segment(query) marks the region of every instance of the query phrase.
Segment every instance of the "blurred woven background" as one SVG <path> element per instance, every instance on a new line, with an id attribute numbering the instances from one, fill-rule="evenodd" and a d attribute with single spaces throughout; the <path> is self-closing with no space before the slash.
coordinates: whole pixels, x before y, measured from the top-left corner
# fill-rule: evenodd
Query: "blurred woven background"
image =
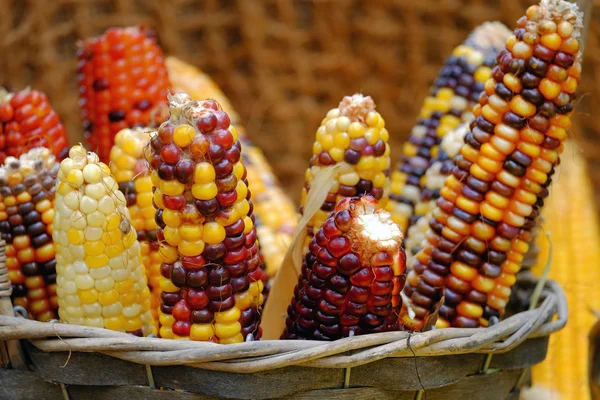
<path id="1" fill-rule="evenodd" d="M 103 32 L 107 27 L 144 24 L 154 29 L 165 52 L 197 65 L 211 75 L 230 98 L 257 144 L 261 146 L 290 195 L 297 201 L 315 130 L 326 112 L 337 104 L 342 96 L 359 91 L 374 97 L 392 135 L 392 146 L 397 160 L 401 144 L 410 130 L 422 100 L 445 58 L 473 27 L 485 21 L 499 20 L 511 27 L 533 0 L 295 0 L 52 0 L 0 0 L 0 84 L 10 88 L 35 87 L 46 92 L 66 124 L 72 143 L 81 139 L 75 80 L 75 52 L 78 39 Z M 583 82 L 573 135 L 582 142 L 598 192 L 600 188 L 600 118 L 600 72 L 600 0 L 594 0 L 596 9 L 586 49 Z"/>

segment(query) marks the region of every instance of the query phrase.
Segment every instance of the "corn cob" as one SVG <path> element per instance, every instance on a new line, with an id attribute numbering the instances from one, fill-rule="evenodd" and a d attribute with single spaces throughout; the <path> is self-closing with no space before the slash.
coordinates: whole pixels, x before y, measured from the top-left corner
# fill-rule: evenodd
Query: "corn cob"
<path id="1" fill-rule="evenodd" d="M 253 197 L 255 224 L 261 247 L 261 251 L 266 261 L 267 273 L 271 278 L 280 266 L 284 255 L 291 242 L 293 232 L 298 221 L 298 216 L 294 204 L 279 186 L 277 180 L 262 151 L 251 142 L 240 123 L 240 119 L 227 98 L 212 79 L 196 68 L 173 57 L 167 57 L 166 65 L 173 87 L 175 91 L 188 93 L 193 99 L 214 99 L 230 117 L 232 125 L 236 126 L 242 148 L 242 154 L 247 172 L 248 187 Z"/>
<path id="2" fill-rule="evenodd" d="M 161 267 L 161 305 L 159 313 L 160 336 L 164 338 L 188 338 L 192 340 L 211 341 L 224 344 L 243 342 L 250 333 L 260 339 L 260 319 L 265 275 L 260 268 L 260 259 L 244 165 L 241 161 L 240 146 L 235 128 L 231 125 L 228 115 L 212 100 L 194 101 L 185 93 L 169 97 L 170 117 L 151 138 L 151 151 L 146 155 L 153 171 L 151 176 L 154 187 L 154 202 L 157 207 L 156 218 L 159 229 L 157 234 L 163 263 Z"/>
<path id="3" fill-rule="evenodd" d="M 553 244 L 553 254 L 548 278 L 555 280 L 564 288 L 570 309 L 579 310 L 593 309 L 600 310 L 600 292 L 598 288 L 600 280 L 600 271 L 597 267 L 600 259 L 600 232 L 597 212 L 595 208 L 593 188 L 590 181 L 584 159 L 579 148 L 570 141 L 565 144 L 564 161 L 558 171 L 559 179 L 554 182 L 552 193 L 542 212 L 544 219 L 543 229 L 551 233 L 550 241 L 543 235 L 538 236 L 540 256 L 536 267 L 532 268 L 533 273 L 540 275 L 546 265 L 549 243 Z M 542 385 L 559 391 L 565 399 L 589 399 L 586 377 L 589 360 L 588 355 L 588 334 L 595 321 L 594 313 L 583 311 L 570 313 L 569 322 L 565 328 L 551 336 L 546 359 L 532 368 L 532 380 L 534 385 Z"/>
<path id="4" fill-rule="evenodd" d="M 367 195 L 362 197 L 344 198 L 337 204 L 333 212 L 311 240 L 288 313 L 283 339 L 305 339 L 332 340 L 353 335 L 399 330 L 398 316 L 401 306 L 400 293 L 404 285 L 405 257 L 401 244 L 402 234 L 388 212 L 377 208 L 377 200 Z"/>
<path id="5" fill-rule="evenodd" d="M 34 147 L 48 147 L 54 155 L 61 161 L 68 153 L 68 144 L 65 130 L 57 113 L 52 109 L 47 97 L 44 93 L 34 90 L 27 89 L 10 94 L 0 87 L 0 165 L 7 156 L 18 157 Z"/>
<path id="6" fill-rule="evenodd" d="M 13 304 L 24 307 L 35 320 L 46 321 L 55 319 L 58 306 L 56 294 L 56 284 L 55 253 L 51 237 L 52 231 L 53 208 L 56 177 L 59 166 L 51 152 L 45 148 L 36 148 L 22 155 L 18 159 L 10 156 L 6 158 L 5 163 L 0 169 L 0 230 L 2 240 L 6 241 L 6 264 L 13 290 L 12 298 Z"/>
<path id="7" fill-rule="evenodd" d="M 137 238 L 140 244 L 142 259 L 151 292 L 151 308 L 155 323 L 156 329 L 158 329 L 158 309 L 160 305 L 160 271 L 161 259 L 158 249 L 158 243 L 156 238 L 157 228 L 154 216 L 155 210 L 153 203 L 152 183 L 147 163 L 143 155 L 144 150 L 149 143 L 150 131 L 143 128 L 121 130 L 115 137 L 115 144 L 112 149 L 110 155 L 111 162 L 110 166 L 112 174 L 119 186 L 119 190 L 125 195 L 133 226 L 137 233 Z"/>
<path id="8" fill-rule="evenodd" d="M 107 163 L 115 134 L 126 127 L 147 126 L 153 116 L 154 109 L 166 101 L 169 83 L 161 49 L 145 28 L 109 28 L 104 35 L 83 41 L 78 51 L 78 81 L 80 96 L 80 104 L 86 139 L 102 160 Z"/>
<path id="9" fill-rule="evenodd" d="M 425 100 L 417 123 L 411 131 L 408 141 L 404 144 L 401 162 L 391 175 L 390 198 L 386 209 L 391 212 L 395 222 L 399 224 L 402 232 L 406 232 L 409 225 L 416 221 L 411 221 L 414 205 L 420 198 L 423 177 L 438 152 L 438 146 L 444 136 L 463 122 L 469 122 L 473 117 L 471 110 L 478 100 L 484 89 L 484 83 L 490 76 L 494 59 L 510 32 L 503 24 L 495 22 L 483 24 L 474 30 L 464 43 L 455 48 L 451 56 L 446 61 L 428 96 Z"/>
<path id="10" fill-rule="evenodd" d="M 479 103 L 473 110 L 476 119 L 465 137 L 465 144 L 454 160 L 455 166 L 441 191 L 424 247 L 417 256 L 413 274 L 408 275 L 410 284 L 415 289 L 411 295 L 411 304 L 417 318 L 417 327 L 440 297 L 444 286 L 445 303 L 440 310 L 439 326 L 475 327 L 486 324 L 490 316 L 501 316 L 531 239 L 530 222 L 535 216 L 534 204 L 544 197 L 549 178 L 556 165 L 571 123 L 570 117 L 581 70 L 578 37 L 582 19 L 575 6 L 563 0 L 543 0 L 540 6 L 532 6 L 518 23 L 518 27 L 506 42 L 506 49 L 501 52 Z"/>
<path id="11" fill-rule="evenodd" d="M 149 290 L 141 261 L 140 246 L 131 225 L 125 197 L 118 187 L 107 166 L 99 161 L 97 155 L 79 145 L 72 147 L 67 158 L 61 163 L 56 194 L 53 237 L 56 249 L 57 287 L 60 320 L 67 323 L 92 326 L 131 333 L 139 336 L 152 333 L 152 320 Z"/>
<path id="12" fill-rule="evenodd" d="M 390 150 L 388 143 L 389 134 L 385 126 L 385 121 L 375 109 L 375 104 L 370 96 L 355 95 L 344 97 L 338 107 L 329 111 L 317 131 L 309 166 L 305 174 L 305 183 L 301 196 L 301 214 L 313 180 L 322 168 L 338 164 L 343 164 L 335 179 L 335 183 L 321 208 L 307 225 L 307 241 L 309 241 L 326 220 L 338 201 L 345 197 L 353 197 L 358 195 L 369 194 L 379 201 L 379 206 L 384 207 L 388 199 L 389 184 Z"/>
<path id="13" fill-rule="evenodd" d="M 446 178 L 450 173 L 454 165 L 452 160 L 464 143 L 464 137 L 468 130 L 468 124 L 463 124 L 445 136 L 440 144 L 437 156 L 433 159 L 430 167 L 428 168 L 423 177 L 423 187 L 420 199 L 415 205 L 413 218 L 415 222 L 408 228 L 404 242 L 405 249 L 407 257 L 407 268 L 412 269 L 414 262 L 414 257 L 418 252 L 427 232 L 437 198 Z M 405 286 L 405 292 L 409 291 Z"/>

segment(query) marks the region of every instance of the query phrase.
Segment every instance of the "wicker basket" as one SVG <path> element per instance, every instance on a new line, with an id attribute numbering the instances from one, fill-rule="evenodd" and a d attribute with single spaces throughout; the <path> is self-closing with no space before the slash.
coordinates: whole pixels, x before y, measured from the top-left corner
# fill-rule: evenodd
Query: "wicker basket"
<path id="1" fill-rule="evenodd" d="M 527 7 L 539 0 L 457 0 L 453 1 L 359 0 L 92 0 L 81 1 L 69 0 L 38 1 L 0 0 L 0 84 L 19 89 L 30 85 L 46 92 L 66 124 L 72 145 L 80 140 L 82 132 L 77 103 L 75 44 L 80 38 L 101 33 L 110 26 L 145 24 L 156 30 L 160 42 L 167 53 L 198 66 L 213 77 L 231 100 L 253 140 L 263 149 L 288 193 L 298 200 L 314 133 L 324 115 L 346 95 L 359 91 L 371 95 L 377 103 L 391 134 L 392 158 L 398 159 L 400 148 L 414 123 L 419 107 L 444 60 L 474 27 L 485 21 L 498 20 L 512 27 Z M 600 161 L 600 124 L 596 110 L 600 109 L 600 23 L 600 0 L 594 0 L 596 10 L 586 50 L 582 97 L 573 131 L 586 140 L 586 153 L 597 165 Z M 600 184 L 600 172 L 594 172 L 595 181 Z"/>
<path id="2" fill-rule="evenodd" d="M 471 329 L 453 328 L 422 333 L 394 332 L 353 337 L 331 342 L 305 341 L 261 341 L 225 346 L 208 343 L 136 337 L 103 329 L 56 323 L 37 322 L 14 316 L 10 300 L 11 289 L 4 261 L 4 243 L 0 242 L 0 312 L 0 351 L 0 399 L 58 398 L 85 399 L 143 398 L 164 399 L 205 399 L 218 397 L 237 399 L 309 398 L 346 399 L 412 399 L 426 392 L 428 399 L 518 399 L 519 389 L 528 377 L 529 367 L 542 361 L 546 356 L 549 335 L 563 327 L 567 320 L 567 308 L 563 290 L 554 282 L 547 282 L 539 308 L 517 313 L 489 328 Z M 520 280 L 514 297 L 521 306 L 537 280 L 527 273 Z"/>

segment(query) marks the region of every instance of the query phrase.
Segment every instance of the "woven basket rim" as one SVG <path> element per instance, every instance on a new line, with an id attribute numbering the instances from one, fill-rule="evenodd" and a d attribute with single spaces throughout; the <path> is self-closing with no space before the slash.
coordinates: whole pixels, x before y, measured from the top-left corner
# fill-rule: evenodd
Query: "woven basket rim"
<path id="1" fill-rule="evenodd" d="M 136 337 L 124 333 L 98 328 L 65 324 L 56 322 L 43 322 L 28 320 L 20 317 L 0 316 L 0 340 L 25 339 L 44 352 L 97 352 L 134 363 L 153 366 L 187 365 L 204 369 L 240 373 L 252 373 L 276 369 L 294 365 L 319 368 L 350 368 L 390 357 L 443 356 L 470 353 L 506 353 L 529 339 L 547 336 L 563 328 L 568 320 L 568 310 L 565 294 L 559 284 L 553 281 L 547 281 L 543 293 L 543 299 L 539 307 L 513 315 L 488 328 L 448 328 L 418 333 L 402 332 L 391 332 L 365 335 L 341 339 L 331 342 L 296 340 L 271 340 L 248 342 L 224 346 L 212 343 Z M 526 287 L 533 287 L 538 279 L 528 272 L 521 276 L 519 282 Z"/>

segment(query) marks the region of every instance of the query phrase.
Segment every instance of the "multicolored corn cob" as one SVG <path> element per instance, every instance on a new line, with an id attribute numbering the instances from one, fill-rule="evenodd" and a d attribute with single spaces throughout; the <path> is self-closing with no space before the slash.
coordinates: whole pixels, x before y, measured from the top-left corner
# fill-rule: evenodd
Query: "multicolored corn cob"
<path id="1" fill-rule="evenodd" d="M 174 91 L 188 93 L 193 99 L 214 99 L 230 117 L 232 123 L 237 129 L 239 139 L 242 145 L 242 155 L 247 172 L 248 187 L 253 197 L 255 224 L 261 246 L 261 250 L 266 262 L 266 270 L 269 277 L 273 277 L 280 265 L 291 242 L 294 230 L 298 222 L 298 216 L 295 205 L 280 187 L 277 180 L 262 151 L 251 142 L 240 123 L 240 119 L 227 98 L 213 80 L 199 69 L 173 57 L 167 57 L 166 64 Z"/>
<path id="2" fill-rule="evenodd" d="M 379 201 L 379 206 L 384 207 L 388 199 L 389 184 L 390 150 L 388 143 L 389 135 L 383 118 L 375 109 L 375 104 L 371 97 L 357 94 L 344 97 L 338 108 L 330 110 L 317 130 L 310 165 L 305 174 L 305 185 L 302 191 L 300 212 L 303 213 L 306 197 L 314 179 L 322 168 L 342 163 L 342 167 L 335 178 L 335 183 L 321 208 L 307 225 L 307 235 L 309 241 L 325 221 L 338 202 L 343 198 L 369 194 Z"/>
<path id="3" fill-rule="evenodd" d="M 261 260 L 253 218 L 253 207 L 247 185 L 245 168 L 241 160 L 241 150 L 236 131 L 225 112 L 212 100 L 194 101 L 187 94 L 181 93 L 169 97 L 170 120 L 161 125 L 157 133 L 152 136 L 147 158 L 153 170 L 152 175 L 160 251 L 163 262 L 161 266 L 161 305 L 159 313 L 160 336 L 164 338 L 188 338 L 192 340 L 209 341 L 225 344 L 242 342 L 251 334 L 260 339 L 260 319 L 265 275 L 260 267 Z"/>
<path id="4" fill-rule="evenodd" d="M 164 63 L 162 50 L 144 27 L 109 28 L 104 35 L 83 41 L 78 51 L 78 81 L 80 96 L 80 104 L 86 137 L 92 149 L 97 152 L 103 162 L 108 162 L 110 151 L 114 142 L 114 137 L 121 129 L 139 126 L 147 126 L 153 117 L 154 109 L 165 102 L 169 86 L 168 76 Z"/>
<path id="5" fill-rule="evenodd" d="M 369 195 L 361 197 L 343 198 L 337 205 L 334 211 L 311 240 L 288 313 L 283 339 L 303 339 L 332 340 L 353 335 L 399 330 L 398 315 L 402 305 L 400 294 L 404 285 L 405 255 L 401 246 L 402 234 L 388 212 L 377 208 L 377 201 Z"/>
<path id="6" fill-rule="evenodd" d="M 476 118 L 465 138 L 465 144 L 454 160 L 455 166 L 442 188 L 424 246 L 417 256 L 413 274 L 409 274 L 409 283 L 415 289 L 410 296 L 412 309 L 416 315 L 417 328 L 443 294 L 445 298 L 437 325 L 464 327 L 486 326 L 490 316 L 501 316 L 532 236 L 530 230 L 537 213 L 535 207 L 546 195 L 549 178 L 558 162 L 571 122 L 570 118 L 581 71 L 578 37 L 582 18 L 575 5 L 563 0 L 543 0 L 539 6 L 531 6 L 518 22 L 518 27 L 506 42 L 506 48 L 499 55 L 491 77 L 485 84 L 485 93 L 473 111 Z"/>
<path id="7" fill-rule="evenodd" d="M 158 249 L 157 235 L 157 225 L 154 217 L 155 211 L 153 200 L 152 183 L 147 162 L 144 156 L 144 150 L 149 144 L 151 130 L 143 128 L 130 129 L 126 128 L 115 135 L 115 143 L 110 154 L 110 168 L 113 176 L 119 185 L 119 189 L 125 196 L 131 218 L 131 222 L 137 233 L 137 238 L 140 244 L 142 259 L 151 292 L 152 312 L 158 330 L 158 310 L 160 306 L 160 266 L 162 262 Z"/>
<path id="8" fill-rule="evenodd" d="M 414 208 L 413 223 L 408 229 L 404 240 L 404 244 L 407 257 L 407 267 L 411 270 L 415 262 L 414 258 L 420 249 L 421 244 L 429 227 L 429 222 L 432 217 L 432 213 L 436 206 L 436 202 L 440 195 L 440 191 L 444 184 L 444 181 L 451 172 L 454 165 L 452 160 L 459 152 L 464 143 L 464 137 L 469 130 L 469 124 L 464 124 L 447 134 L 442 140 L 439 146 L 437 155 L 432 161 L 431 165 L 427 170 L 422 178 L 423 184 L 421 196 Z M 409 288 L 405 287 L 405 292 L 408 292 Z"/>
<path id="9" fill-rule="evenodd" d="M 55 252 L 52 240 L 52 225 L 56 178 L 59 166 L 49 149 L 43 148 L 35 148 L 22 155 L 18 159 L 10 156 L 5 159 L 4 165 L 0 167 L 0 231 L 2 240 L 6 241 L 6 264 L 13 291 L 12 298 L 13 304 L 24 307 L 35 320 L 46 321 L 55 319 L 58 305 L 56 282 Z"/>
<path id="10" fill-rule="evenodd" d="M 0 163 L 4 163 L 6 156 L 18 157 L 35 147 L 47 147 L 59 161 L 65 158 L 68 153 L 68 143 L 65 130 L 58 115 L 52 108 L 46 95 L 36 90 L 27 89 L 13 93 L 8 93 L 0 87 Z"/>
<path id="11" fill-rule="evenodd" d="M 395 222 L 399 224 L 402 232 L 406 232 L 409 225 L 417 221 L 411 221 L 415 204 L 419 200 L 423 184 L 423 177 L 431 164 L 431 160 L 437 156 L 438 146 L 445 135 L 465 122 L 470 122 L 473 116 L 471 111 L 484 89 L 484 84 L 490 76 L 495 57 L 501 49 L 510 32 L 503 24 L 496 22 L 485 23 L 474 30 L 464 43 L 455 48 L 452 54 L 446 61 L 428 96 L 425 100 L 417 122 L 404 146 L 401 162 L 391 176 L 390 197 L 386 209 L 391 212 Z"/>
<path id="12" fill-rule="evenodd" d="M 56 250 L 57 288 L 60 320 L 67 323 L 92 326 L 131 333 L 140 337 L 152 333 L 152 320 L 150 295 L 140 253 L 140 249 L 127 207 L 125 198 L 111 174 L 108 166 L 98 160 L 98 156 L 79 145 L 70 149 L 69 156 L 60 165 L 56 195 L 53 238 Z"/>

